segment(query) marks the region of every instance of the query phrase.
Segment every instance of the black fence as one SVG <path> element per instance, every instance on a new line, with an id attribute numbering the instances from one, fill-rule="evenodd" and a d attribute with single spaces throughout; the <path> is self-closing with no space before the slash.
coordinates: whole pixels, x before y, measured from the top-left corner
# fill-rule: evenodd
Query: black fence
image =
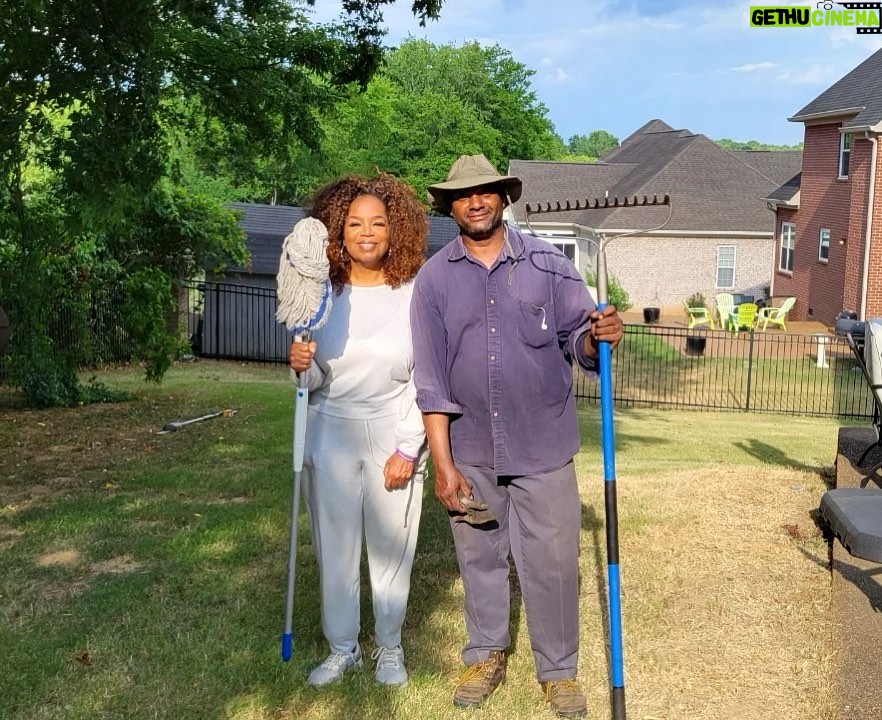
<path id="1" fill-rule="evenodd" d="M 803 335 L 780 331 L 734 333 L 672 326 L 627 324 L 623 341 L 613 355 L 613 392 L 616 405 L 640 407 L 671 407 L 863 418 L 872 418 L 873 402 L 869 388 L 844 338 L 829 334 Z M 204 282 L 183 287 L 179 297 L 180 325 L 197 357 L 260 363 L 287 363 L 290 334 L 276 320 L 276 289 L 217 282 Z M 86 365 L 126 359 L 130 344 L 109 295 L 82 317 L 66 316 L 58 320 L 58 344 L 81 342 L 85 346 L 69 348 Z M 600 385 L 576 371 L 575 392 L 579 399 L 599 401 Z M 65 329 L 79 326 L 85 329 L 66 340 Z"/>
<path id="2" fill-rule="evenodd" d="M 627 325 L 622 343 L 613 354 L 613 394 L 616 403 L 626 406 L 693 408 L 863 418 L 872 416 L 873 401 L 868 387 L 845 339 L 831 334 L 801 335 L 779 331 L 730 333 L 726 331 L 703 331 L 674 326 Z M 599 385 L 580 374 L 576 382 L 576 397 L 599 400 Z"/>

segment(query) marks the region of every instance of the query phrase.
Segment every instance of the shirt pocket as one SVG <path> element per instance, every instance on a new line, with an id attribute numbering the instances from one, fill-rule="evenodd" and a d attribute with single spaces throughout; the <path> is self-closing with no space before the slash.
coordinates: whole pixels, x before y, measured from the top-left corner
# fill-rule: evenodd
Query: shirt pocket
<path id="1" fill-rule="evenodd" d="M 517 310 L 517 329 L 519 339 L 528 346 L 535 348 L 540 348 L 551 344 L 555 338 L 555 331 L 553 327 L 552 314 L 546 307 L 520 300 L 516 300 Z"/>

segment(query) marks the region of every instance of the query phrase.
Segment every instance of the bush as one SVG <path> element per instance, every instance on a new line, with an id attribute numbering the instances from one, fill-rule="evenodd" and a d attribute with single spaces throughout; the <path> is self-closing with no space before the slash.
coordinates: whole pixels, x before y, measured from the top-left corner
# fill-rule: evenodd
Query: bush
<path id="1" fill-rule="evenodd" d="M 692 294 L 686 301 L 686 305 L 691 308 L 703 308 L 707 309 L 707 306 L 705 297 L 702 292 L 697 292 Z"/>
<path id="2" fill-rule="evenodd" d="M 619 312 L 624 312 L 628 310 L 633 306 L 630 301 L 628 292 L 622 286 L 617 278 L 612 275 L 608 277 L 608 302 L 616 307 Z M 589 272 L 586 275 L 586 281 L 589 286 L 596 287 L 596 279 L 593 273 Z"/>

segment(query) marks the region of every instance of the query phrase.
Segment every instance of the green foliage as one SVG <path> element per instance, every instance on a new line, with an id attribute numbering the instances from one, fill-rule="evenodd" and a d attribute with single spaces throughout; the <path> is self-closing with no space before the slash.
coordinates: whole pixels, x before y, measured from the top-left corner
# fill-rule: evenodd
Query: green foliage
<path id="1" fill-rule="evenodd" d="M 706 299 L 703 293 L 699 292 L 695 292 L 685 301 L 687 306 L 691 308 L 703 308 L 707 309 Z"/>
<path id="2" fill-rule="evenodd" d="M 625 312 L 633 306 L 630 300 L 629 295 L 616 276 L 609 275 L 607 285 L 608 303 L 615 306 L 619 312 Z M 593 272 L 586 272 L 586 281 L 589 286 L 596 287 L 596 278 Z"/>
<path id="3" fill-rule="evenodd" d="M 567 144 L 567 150 L 570 155 L 590 157 L 595 159 L 601 157 L 619 146 L 619 139 L 607 131 L 603 130 L 595 130 L 587 135 L 575 135 L 570 138 Z"/>
<path id="4" fill-rule="evenodd" d="M 377 168 L 397 174 L 415 187 L 421 198 L 427 185 L 444 177 L 458 155 L 484 153 L 501 171 L 505 169 L 510 158 L 535 159 L 558 159 L 565 149 L 529 83 L 534 72 L 514 60 L 510 52 L 498 46 L 484 47 L 473 41 L 458 47 L 411 39 L 389 53 L 379 72 L 362 93 L 356 86 L 321 121 L 325 136 L 319 153 L 314 153 L 304 146 L 293 149 L 295 171 L 283 182 L 279 195 L 283 202 L 297 202 L 320 181 L 345 172 L 370 172 Z"/>
<path id="5" fill-rule="evenodd" d="M 322 26 L 309 23 L 312 0 L 226 0 L 105 3 L 71 0 L 60 2 L 0 4 L 0 78 L 0 107 L 4 108 L 0 146 L 0 302 L 10 317 L 11 377 L 34 405 L 70 405 L 87 396 L 76 380 L 76 366 L 97 349 L 89 328 L 97 297 L 118 292 L 123 309 L 112 332 L 137 343 L 136 356 L 147 360 L 147 379 L 160 379 L 181 342 L 175 317 L 169 317 L 174 282 L 195 273 L 247 259 L 234 218 L 222 205 L 243 191 L 276 196 L 279 184 L 291 173 L 294 150 L 317 151 L 323 134 L 320 118 L 349 88 L 364 87 L 381 63 L 382 8 L 393 0 L 346 1 L 338 22 Z M 443 0 L 413 0 L 412 11 L 423 22 L 438 15 Z"/>
<path id="6" fill-rule="evenodd" d="M 801 151 L 803 148 L 803 143 L 792 145 L 780 144 L 780 145 L 764 143 L 754 140 L 750 140 L 745 142 L 732 140 L 728 138 L 718 140 L 714 141 L 717 145 L 727 150 L 734 151 L 767 150 L 765 151 Z"/>

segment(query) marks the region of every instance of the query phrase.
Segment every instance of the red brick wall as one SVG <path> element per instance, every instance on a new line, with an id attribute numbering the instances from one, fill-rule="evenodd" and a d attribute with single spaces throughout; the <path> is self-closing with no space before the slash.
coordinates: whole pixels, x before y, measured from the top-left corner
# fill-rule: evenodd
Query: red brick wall
<path id="1" fill-rule="evenodd" d="M 799 209 L 796 213 L 784 210 L 778 212 L 778 237 L 782 221 L 792 220 L 796 225 L 796 240 L 794 254 L 794 271 L 792 277 L 777 270 L 776 257 L 775 295 L 792 294 L 798 298 L 791 316 L 795 319 L 813 318 L 831 326 L 841 309 L 860 311 L 860 292 L 863 263 L 867 192 L 870 169 L 871 143 L 856 136 L 852 138 L 848 179 L 838 179 L 840 123 L 830 124 L 806 125 Z M 821 262 L 818 257 L 820 228 L 829 229 L 831 238 L 828 262 Z M 882 264 L 882 240 L 879 241 L 879 256 L 871 263 Z M 882 284 L 878 293 L 878 309 L 882 314 Z"/>

